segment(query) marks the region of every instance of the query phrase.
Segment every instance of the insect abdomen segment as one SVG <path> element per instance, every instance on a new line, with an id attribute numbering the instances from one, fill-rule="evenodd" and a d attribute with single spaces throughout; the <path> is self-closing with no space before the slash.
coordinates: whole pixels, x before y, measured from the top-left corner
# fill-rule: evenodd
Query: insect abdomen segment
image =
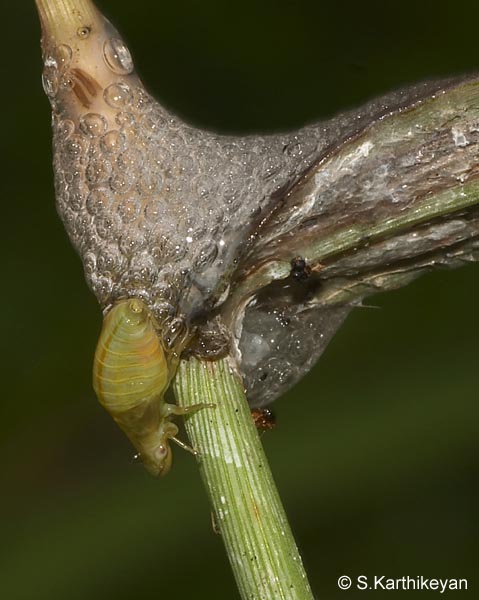
<path id="1" fill-rule="evenodd" d="M 168 367 L 166 357 L 159 338 L 145 308 L 136 300 L 122 302 L 114 307 L 106 317 L 95 355 L 94 368 L 94 387 L 101 404 L 110 411 L 125 411 L 164 393 L 168 383 Z M 134 312 L 135 306 L 139 312 Z"/>
<path id="2" fill-rule="evenodd" d="M 136 298 L 120 302 L 112 308 L 105 318 L 95 354 L 93 373 L 93 385 L 100 402 L 127 435 L 139 453 L 146 468 L 155 475 L 166 474 L 171 464 L 171 453 L 169 448 L 168 439 L 176 434 L 177 428 L 167 420 L 163 414 L 164 404 L 163 396 L 169 381 L 169 368 L 166 356 L 150 312 L 144 303 Z"/>

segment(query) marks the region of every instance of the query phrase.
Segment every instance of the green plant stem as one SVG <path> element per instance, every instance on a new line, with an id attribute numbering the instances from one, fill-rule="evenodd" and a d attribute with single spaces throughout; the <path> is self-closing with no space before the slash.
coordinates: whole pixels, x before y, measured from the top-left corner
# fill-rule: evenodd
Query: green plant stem
<path id="1" fill-rule="evenodd" d="M 209 495 L 216 525 L 222 537 L 243 600 L 309 600 L 313 598 L 303 565 L 247 403 L 241 381 L 231 366 L 228 358 L 214 362 L 192 359 L 181 362 L 174 384 L 179 405 L 188 406 L 201 402 L 213 402 L 217 407 L 200 411 L 186 419 L 186 427 L 193 446 L 199 453 L 200 471 Z"/>

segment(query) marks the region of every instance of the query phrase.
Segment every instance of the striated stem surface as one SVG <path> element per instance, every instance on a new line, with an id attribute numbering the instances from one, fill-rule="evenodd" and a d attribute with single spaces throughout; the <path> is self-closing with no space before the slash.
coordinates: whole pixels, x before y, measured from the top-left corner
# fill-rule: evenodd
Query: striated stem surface
<path id="1" fill-rule="evenodd" d="M 186 420 L 186 427 L 193 445 L 200 454 L 200 471 L 210 498 L 216 525 L 222 537 L 242 598 L 258 600 L 309 600 L 313 598 L 297 547 L 290 528 L 260 441 L 250 413 L 241 382 L 227 359 L 211 362 L 190 359 L 181 363 L 174 385 L 179 404 L 187 406 L 201 402 L 215 402 L 216 408 L 199 411 Z"/>
<path id="2" fill-rule="evenodd" d="M 50 0 L 35 0 L 41 23 L 44 34 L 54 37 L 58 37 L 64 32 L 65 28 L 69 29 L 82 26 L 86 23 L 94 23 L 98 18 L 99 13 L 96 8 L 90 0 L 55 0 L 54 2 Z"/>

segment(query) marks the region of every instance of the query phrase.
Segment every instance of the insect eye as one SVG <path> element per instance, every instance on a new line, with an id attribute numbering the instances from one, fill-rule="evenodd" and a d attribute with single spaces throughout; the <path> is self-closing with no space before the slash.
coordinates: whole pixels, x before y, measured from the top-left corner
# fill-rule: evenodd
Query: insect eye
<path id="1" fill-rule="evenodd" d="M 159 460 L 163 459 L 167 456 L 168 452 L 168 450 L 167 446 L 163 445 L 161 445 L 157 448 L 156 453 L 157 457 Z"/>

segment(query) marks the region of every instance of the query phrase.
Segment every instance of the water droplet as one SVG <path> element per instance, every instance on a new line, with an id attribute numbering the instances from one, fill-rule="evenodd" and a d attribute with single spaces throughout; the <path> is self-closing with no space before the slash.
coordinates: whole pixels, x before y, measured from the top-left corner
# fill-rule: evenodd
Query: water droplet
<path id="1" fill-rule="evenodd" d="M 75 191 L 69 195 L 69 197 L 67 201 L 70 207 L 73 211 L 78 211 L 82 209 L 84 204 L 84 195 L 78 191 Z"/>
<path id="2" fill-rule="evenodd" d="M 180 260 L 186 255 L 186 244 L 175 242 L 175 238 L 176 232 L 173 231 L 166 234 L 162 234 L 157 241 L 157 245 L 159 260 L 164 264 L 170 260 L 173 262 Z M 164 268 L 163 273 L 167 278 L 168 270 Z M 162 225 L 167 225 L 167 223 L 163 223 Z"/>
<path id="3" fill-rule="evenodd" d="M 161 299 L 161 301 L 166 302 L 171 306 L 172 300 L 174 300 L 174 296 L 172 288 L 168 285 L 163 284 L 165 283 L 161 283 L 154 286 L 154 293 L 156 298 Z M 156 264 L 163 263 L 164 258 L 162 252 L 161 248 L 155 246 L 152 250 L 151 255 Z"/>
<path id="4" fill-rule="evenodd" d="M 152 99 L 142 88 L 139 87 L 135 89 L 133 105 L 137 111 L 143 113 L 147 113 L 155 106 L 155 102 Z"/>
<path id="5" fill-rule="evenodd" d="M 173 258 L 173 262 L 165 264 L 165 267 L 161 271 L 161 276 L 164 285 L 167 285 L 171 290 L 171 300 L 174 305 L 178 300 L 178 295 L 188 284 L 188 273 L 185 271 L 179 271 L 175 264 L 177 262 L 175 258 Z"/>
<path id="6" fill-rule="evenodd" d="M 76 214 L 72 211 L 71 211 L 66 204 L 62 213 L 62 219 L 65 227 L 70 238 L 74 232 L 74 225 Z"/>
<path id="7" fill-rule="evenodd" d="M 145 133 L 145 135 L 153 136 L 158 133 L 159 129 L 159 123 L 157 119 L 148 116 L 141 119 L 141 123 L 142 129 Z"/>
<path id="8" fill-rule="evenodd" d="M 274 154 L 266 158 L 264 165 L 264 178 L 271 178 L 275 176 L 281 169 L 283 165 L 283 162 L 280 156 Z"/>
<path id="9" fill-rule="evenodd" d="M 66 119 L 67 120 L 58 121 L 56 129 L 55 128 L 55 133 L 60 141 L 64 141 L 68 139 L 74 132 L 75 128 L 75 124 L 72 120 Z"/>
<path id="10" fill-rule="evenodd" d="M 128 49 L 122 40 L 118 38 L 111 38 L 106 40 L 103 47 L 103 53 L 105 61 L 108 66 L 114 73 L 126 75 L 132 72 L 134 67 L 131 55 Z"/>
<path id="11" fill-rule="evenodd" d="M 303 361 L 307 360 L 307 355 L 309 351 L 307 344 L 303 344 L 301 339 L 293 335 L 287 349 L 287 354 L 294 362 Z"/>
<path id="12" fill-rule="evenodd" d="M 83 261 L 84 268 L 85 272 L 87 275 L 91 275 L 95 271 L 96 267 L 96 257 L 94 253 L 90 252 L 89 252 L 85 254 Z"/>
<path id="13" fill-rule="evenodd" d="M 113 286 L 112 282 L 110 277 L 99 276 L 101 277 L 92 278 L 92 284 L 93 290 L 98 299 L 100 303 L 104 305 L 108 304 L 112 292 Z"/>
<path id="14" fill-rule="evenodd" d="M 163 187 L 163 179 L 162 175 L 159 171 L 151 170 L 143 170 L 141 179 L 139 183 L 142 193 L 149 195 L 160 193 Z M 150 202 L 145 208 L 145 216 L 149 219 L 156 221 L 159 215 L 159 207 Z"/>
<path id="15" fill-rule="evenodd" d="M 90 229 L 90 217 L 82 212 L 76 215 L 74 223 L 74 229 L 73 234 L 79 239 L 83 238 L 85 235 L 88 236 Z"/>
<path id="16" fill-rule="evenodd" d="M 67 74 L 61 78 L 60 84 L 62 89 L 67 91 L 72 90 L 75 84 L 74 85 L 74 80 Z"/>
<path id="17" fill-rule="evenodd" d="M 164 333 L 166 343 L 169 348 L 173 348 L 179 342 L 184 339 L 188 331 L 187 326 L 183 318 L 177 317 L 172 319 Z"/>
<path id="18" fill-rule="evenodd" d="M 107 87 L 104 92 L 104 99 L 106 103 L 110 106 L 114 108 L 121 108 L 125 106 L 132 98 L 132 94 L 131 90 L 129 86 L 123 83 L 114 83 Z"/>
<path id="19" fill-rule="evenodd" d="M 215 188 L 216 184 L 213 177 L 206 174 L 201 174 L 198 178 L 192 179 L 191 184 L 192 190 L 194 195 L 200 198 L 207 198 L 211 196 Z"/>
<path id="20" fill-rule="evenodd" d="M 86 209 L 90 215 L 95 216 L 106 214 L 110 204 L 110 198 L 107 192 L 99 190 L 93 190 L 89 195 L 86 201 Z"/>
<path id="21" fill-rule="evenodd" d="M 123 172 L 117 169 L 114 173 L 110 179 L 110 186 L 113 191 L 120 194 L 123 193 L 127 193 L 133 186 L 137 179 L 131 174 L 126 172 Z"/>
<path id="22" fill-rule="evenodd" d="M 85 139 L 81 135 L 75 134 L 69 137 L 65 144 L 65 151 L 67 160 L 81 159 L 87 153 L 89 145 Z"/>
<path id="23" fill-rule="evenodd" d="M 102 135 L 106 131 L 107 127 L 107 122 L 105 118 L 101 115 L 96 113 L 89 113 L 80 118 L 80 129 L 86 134 L 92 137 L 96 137 Z"/>
<path id="24" fill-rule="evenodd" d="M 175 260 L 178 261 L 182 259 L 187 255 L 188 249 L 187 244 L 186 244 L 182 242 L 178 242 L 175 246 L 174 248 Z"/>
<path id="25" fill-rule="evenodd" d="M 104 250 L 99 253 L 97 261 L 97 268 L 99 272 L 106 272 L 111 273 L 115 272 L 118 268 L 118 264 L 117 258 L 115 253 L 109 252 L 108 250 Z"/>
<path id="26" fill-rule="evenodd" d="M 71 61 L 73 53 L 71 47 L 65 44 L 62 44 L 57 47 L 57 54 L 59 65 L 64 68 L 68 66 Z"/>
<path id="27" fill-rule="evenodd" d="M 128 257 L 132 256 L 138 253 L 143 247 L 144 243 L 144 239 L 140 236 L 131 233 L 122 236 L 119 243 L 119 247 L 122 254 Z"/>
<path id="28" fill-rule="evenodd" d="M 149 282 L 145 282 L 143 278 L 141 273 L 137 272 L 126 271 L 122 276 L 120 280 L 120 285 L 123 290 L 128 290 L 131 294 L 134 290 L 134 294 L 137 296 L 140 289 L 145 293 L 145 287 L 149 287 Z"/>
<path id="29" fill-rule="evenodd" d="M 120 201 L 117 207 L 117 213 L 121 220 L 125 223 L 131 223 L 135 221 L 138 217 L 140 210 L 140 204 L 137 198 L 131 197 Z"/>
<path id="30" fill-rule="evenodd" d="M 161 147 L 157 147 L 155 154 L 155 161 L 158 166 L 165 170 L 169 167 L 171 160 L 171 156 L 167 149 L 160 146 Z"/>
<path id="31" fill-rule="evenodd" d="M 57 94 L 59 82 L 58 81 L 58 72 L 56 68 L 51 66 L 46 66 L 43 71 L 42 76 L 42 83 L 45 94 L 50 98 L 54 98 Z"/>
<path id="32" fill-rule="evenodd" d="M 156 199 L 148 199 L 144 206 L 144 213 L 145 217 L 148 222 L 153 223 L 158 222 L 161 218 L 161 211 L 160 206 Z"/>
<path id="33" fill-rule="evenodd" d="M 143 158 L 142 154 L 137 148 L 132 148 L 127 151 L 120 154 L 116 160 L 117 166 L 123 171 L 125 170 L 131 172 L 141 172 L 141 167 L 143 162 Z"/>
<path id="34" fill-rule="evenodd" d="M 118 152 L 124 149 L 126 142 L 125 136 L 117 130 L 112 130 L 107 133 L 101 138 L 101 147 L 104 152 L 111 153 Z"/>
<path id="35" fill-rule="evenodd" d="M 193 263 L 194 265 L 193 267 L 195 271 L 200 272 L 212 264 L 217 257 L 218 251 L 217 245 L 213 242 L 204 245 L 200 250 L 199 254 Z"/>
<path id="36" fill-rule="evenodd" d="M 129 112 L 121 112 L 116 115 L 115 120 L 118 126 L 122 129 L 133 128 L 135 125 L 135 118 L 133 114 Z"/>
<path id="37" fill-rule="evenodd" d="M 284 151 L 288 156 L 295 158 L 299 157 L 302 155 L 303 151 L 301 144 L 295 139 L 293 139 L 290 143 L 285 146 Z"/>
<path id="38" fill-rule="evenodd" d="M 145 266 L 141 268 L 135 268 L 129 272 L 126 278 L 122 278 L 122 284 L 131 285 L 135 287 L 141 286 L 149 289 L 154 281 L 156 273 L 156 269 Z"/>
<path id="39" fill-rule="evenodd" d="M 189 177 L 196 176 L 198 169 L 192 156 L 185 154 L 177 156 L 176 167 L 177 173 L 176 171 L 175 175 L 183 175 Z"/>
<path id="40" fill-rule="evenodd" d="M 156 302 L 154 306 L 154 312 L 155 316 L 160 323 L 164 323 L 166 321 L 171 319 L 174 315 L 176 311 L 175 307 L 171 304 L 167 302 Z"/>
<path id="41" fill-rule="evenodd" d="M 90 185 L 96 185 L 103 182 L 106 182 L 110 176 L 112 170 L 110 162 L 107 161 L 102 158 L 97 159 L 93 160 L 91 159 L 86 170 L 86 176 L 87 180 Z"/>
<path id="42" fill-rule="evenodd" d="M 116 221 L 112 218 L 107 216 L 96 221 L 96 230 L 99 237 L 103 239 L 114 239 L 117 233 Z"/>
<path id="43" fill-rule="evenodd" d="M 44 65 L 46 67 L 51 67 L 56 69 L 58 68 L 58 64 L 56 59 L 54 56 L 50 55 L 49 55 L 45 58 Z"/>

